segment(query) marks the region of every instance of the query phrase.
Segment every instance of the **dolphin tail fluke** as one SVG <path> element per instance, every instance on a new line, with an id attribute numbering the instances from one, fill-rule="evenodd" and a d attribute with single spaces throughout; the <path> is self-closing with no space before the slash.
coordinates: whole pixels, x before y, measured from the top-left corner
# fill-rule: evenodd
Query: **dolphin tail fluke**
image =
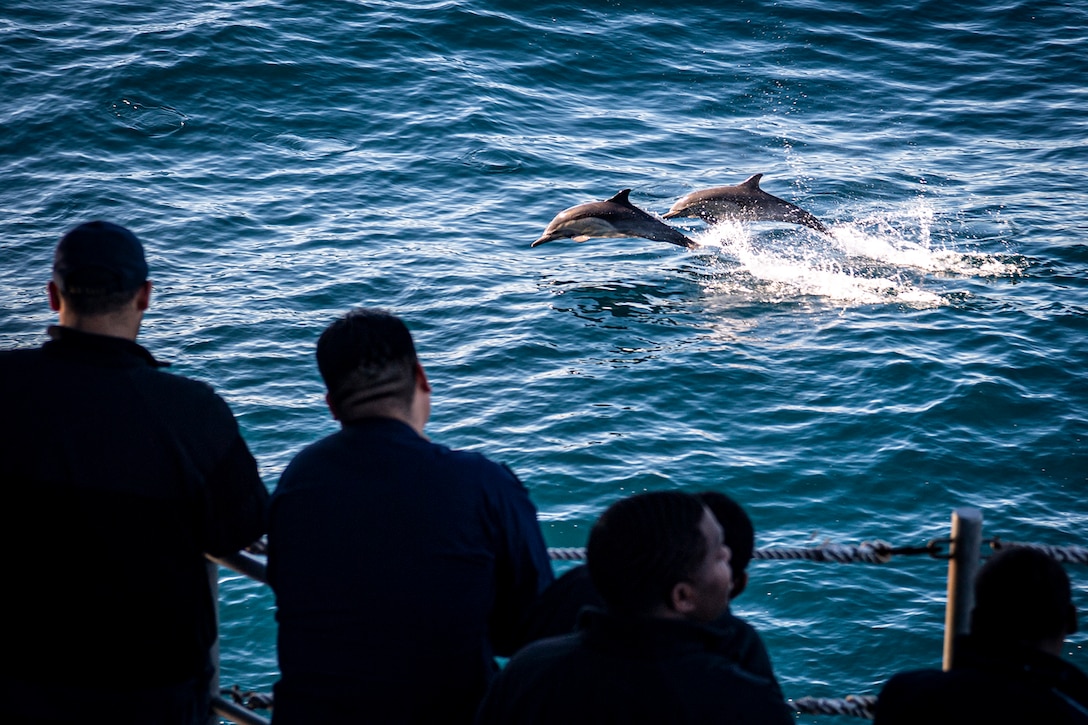
<path id="1" fill-rule="evenodd" d="M 796 213 L 792 214 L 789 221 L 811 228 L 826 235 L 830 235 L 829 229 L 816 217 L 810 213 L 798 207 Z"/>

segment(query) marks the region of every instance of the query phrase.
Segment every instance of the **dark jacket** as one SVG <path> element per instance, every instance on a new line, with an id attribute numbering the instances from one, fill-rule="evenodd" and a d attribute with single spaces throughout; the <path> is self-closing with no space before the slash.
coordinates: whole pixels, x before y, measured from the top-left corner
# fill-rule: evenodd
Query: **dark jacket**
<path id="1" fill-rule="evenodd" d="M 790 710 L 770 681 L 742 670 L 724 652 L 729 647 L 719 630 L 680 620 L 617 618 L 594 609 L 582 612 L 579 632 L 537 641 L 516 654 L 492 684 L 478 714 L 477 725 L 519 724 L 525 725 L 665 723 L 684 724 L 702 723 L 771 725 L 795 722 Z"/>
<path id="2" fill-rule="evenodd" d="M 1079 669 L 1058 657 L 1038 651 L 1005 647 L 990 647 L 968 636 L 957 640 L 956 666 L 948 672 L 934 669 L 896 673 L 879 692 L 874 721 L 879 725 L 905 725 L 919 723 L 938 725 L 957 725 L 974 722 L 990 725 L 1020 725 L 1039 723 L 1050 725 L 1088 725 L 1088 677 Z"/>
<path id="3" fill-rule="evenodd" d="M 532 607 L 525 628 L 525 643 L 549 637 L 572 633 L 577 629 L 578 615 L 587 608 L 604 609 L 604 603 L 592 582 L 586 564 L 574 566 L 551 584 Z M 728 610 L 710 625 L 719 630 L 721 637 L 718 645 L 722 653 L 746 671 L 769 680 L 780 693 L 780 687 L 774 674 L 770 658 L 762 639 L 754 627 Z"/>
<path id="4" fill-rule="evenodd" d="M 278 653 L 282 677 L 275 687 L 274 720 L 278 723 L 369 722 L 469 722 L 497 666 L 493 656 L 511 653 L 526 609 L 552 578 L 550 561 L 528 492 L 510 470 L 476 453 L 457 451 L 428 441 L 403 422 L 383 417 L 354 422 L 301 451 L 285 470 L 272 498 L 269 539 L 269 578 L 277 599 Z"/>
<path id="5" fill-rule="evenodd" d="M 68 703 L 86 718 L 88 702 L 123 703 L 118 719 L 140 707 L 140 693 L 157 703 L 186 699 L 206 688 L 210 649 L 217 632 L 204 552 L 220 555 L 238 550 L 264 534 L 268 496 L 254 461 L 225 402 L 206 384 L 170 374 L 139 344 L 122 339 L 51 327 L 52 339 L 39 349 L 0 352 L 0 398 L 6 423 L 0 442 L 0 485 L 4 493 L 5 524 L 0 527 L 0 549 L 6 553 L 4 578 L 18 587 L 5 595 L 0 610 L 5 629 L 0 657 L 0 712 L 45 690 L 48 697 L 33 708 L 44 717 L 54 711 L 61 717 Z M 142 718 L 152 722 L 155 705 Z"/>

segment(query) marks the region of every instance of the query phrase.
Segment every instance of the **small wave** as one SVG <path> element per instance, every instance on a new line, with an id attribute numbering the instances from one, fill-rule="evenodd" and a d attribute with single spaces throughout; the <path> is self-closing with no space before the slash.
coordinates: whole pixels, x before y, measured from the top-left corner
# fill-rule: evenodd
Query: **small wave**
<path id="1" fill-rule="evenodd" d="M 337 137 L 306 137 L 291 133 L 280 133 L 267 142 L 272 146 L 304 159 L 313 160 L 325 157 L 349 152 L 358 148 L 357 144 Z"/>
<path id="2" fill-rule="evenodd" d="M 466 166 L 479 169 L 487 173 L 495 174 L 516 173 L 522 169 L 523 164 L 515 155 L 507 151 L 490 149 L 476 149 L 468 153 L 462 155 L 459 160 Z"/>
<path id="3" fill-rule="evenodd" d="M 151 138 L 159 138 L 171 135 L 179 131 L 185 127 L 189 118 L 183 113 L 169 106 L 147 104 L 124 98 L 113 103 L 110 107 L 115 118 L 124 126 Z"/>

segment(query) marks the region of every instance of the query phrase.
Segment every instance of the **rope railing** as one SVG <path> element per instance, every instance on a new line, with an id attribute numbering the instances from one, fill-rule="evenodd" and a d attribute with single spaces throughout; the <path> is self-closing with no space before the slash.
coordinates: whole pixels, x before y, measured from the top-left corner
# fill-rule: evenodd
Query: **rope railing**
<path id="1" fill-rule="evenodd" d="M 221 696 L 212 698 L 212 712 L 232 722 L 242 725 L 270 725 L 269 719 L 254 712 L 255 707 L 271 707 L 271 696 L 268 696 L 268 705 L 251 704 L 247 702 L 243 703 L 226 699 L 223 695 L 230 695 L 232 691 L 222 691 Z"/>
<path id="2" fill-rule="evenodd" d="M 887 564 L 896 556 L 925 555 L 939 559 L 947 558 L 947 539 L 935 539 L 922 546 L 894 546 L 888 542 L 879 540 L 852 545 L 827 543 L 806 547 L 791 547 L 777 546 L 754 549 L 753 560 L 767 561 L 778 560 L 801 560 L 830 563 L 856 563 Z M 1040 550 L 1062 563 L 1088 564 L 1088 547 L 1074 546 L 1060 546 L 1019 542 L 1006 542 L 996 538 L 988 542 L 995 551 L 1002 548 L 1021 547 Z M 250 547 L 246 551 L 220 558 L 210 558 L 223 566 L 262 582 L 266 582 L 264 563 L 258 556 L 265 552 L 261 547 Z M 549 547 L 547 551 L 550 559 L 558 561 L 581 561 L 586 559 L 586 547 Z M 251 553 L 255 548 L 259 553 Z"/>
<path id="3" fill-rule="evenodd" d="M 859 696 L 851 695 L 844 698 L 828 698 L 804 697 L 787 701 L 793 710 L 799 714 L 836 715 L 851 716 L 866 719 L 873 719 L 877 700 L 877 696 Z"/>
<path id="4" fill-rule="evenodd" d="M 1028 548 L 1043 552 L 1053 559 L 1061 563 L 1088 564 L 1088 547 L 1076 546 L 1059 546 L 1042 544 L 1018 542 L 1006 542 L 994 537 L 989 542 L 991 548 L 996 551 L 1007 548 Z"/>
<path id="5" fill-rule="evenodd" d="M 857 545 L 845 545 L 828 543 L 807 547 L 786 547 L 780 546 L 760 548 L 753 551 L 753 560 L 803 560 L 838 563 L 865 563 L 884 564 L 890 562 L 893 557 L 899 555 L 928 555 L 934 558 L 946 558 L 947 554 L 940 548 L 948 542 L 943 539 L 935 539 L 923 546 L 894 546 L 885 541 L 863 542 Z M 586 559 L 586 551 L 585 547 L 561 547 L 547 549 L 551 560 L 571 561 Z"/>
<path id="6" fill-rule="evenodd" d="M 876 696 L 859 696 L 851 695 L 844 698 L 828 698 L 806 697 L 788 700 L 787 704 L 796 712 L 800 714 L 829 715 L 841 715 L 872 719 L 876 703 Z M 220 706 L 223 715 L 239 713 L 239 707 L 247 711 L 272 709 L 274 702 L 272 694 L 241 691 L 236 685 L 229 689 L 221 691 Z M 263 718 L 256 720 L 238 721 L 247 723 L 260 722 Z"/>
<path id="7" fill-rule="evenodd" d="M 898 546 L 879 540 L 852 545 L 828 543 L 805 547 L 774 546 L 754 549 L 753 560 L 771 561 L 796 560 L 831 563 L 856 563 L 887 564 L 896 556 L 927 555 L 936 559 L 949 559 L 953 539 L 934 539 L 921 546 Z M 244 692 L 236 685 L 222 691 L 213 700 L 213 709 L 218 714 L 241 725 L 267 725 L 270 721 L 252 711 L 273 708 L 272 694 Z M 828 698 L 806 697 L 788 700 L 790 707 L 799 714 L 852 716 L 863 719 L 872 719 L 877 699 L 876 695 L 851 695 L 844 698 Z M 222 566 L 263 583 L 267 583 L 265 556 L 267 552 L 267 542 L 262 539 L 240 552 L 228 556 L 209 559 Z M 1088 565 L 1088 546 L 1061 546 L 1032 543 L 1003 541 L 995 537 L 984 542 L 994 551 L 1014 547 L 1031 548 L 1041 551 L 1061 563 Z M 549 559 L 559 561 L 581 561 L 586 559 L 586 547 L 548 547 Z"/>

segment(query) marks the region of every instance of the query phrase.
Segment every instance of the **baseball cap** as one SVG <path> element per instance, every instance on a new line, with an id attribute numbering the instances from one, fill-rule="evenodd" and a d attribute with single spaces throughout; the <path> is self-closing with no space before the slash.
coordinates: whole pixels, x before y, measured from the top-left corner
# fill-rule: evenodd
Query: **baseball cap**
<path id="1" fill-rule="evenodd" d="M 97 220 L 80 224 L 65 235 L 56 246 L 53 269 L 54 281 L 64 294 L 102 295 L 133 290 L 147 281 L 148 269 L 142 244 L 130 230 L 110 222 Z"/>

